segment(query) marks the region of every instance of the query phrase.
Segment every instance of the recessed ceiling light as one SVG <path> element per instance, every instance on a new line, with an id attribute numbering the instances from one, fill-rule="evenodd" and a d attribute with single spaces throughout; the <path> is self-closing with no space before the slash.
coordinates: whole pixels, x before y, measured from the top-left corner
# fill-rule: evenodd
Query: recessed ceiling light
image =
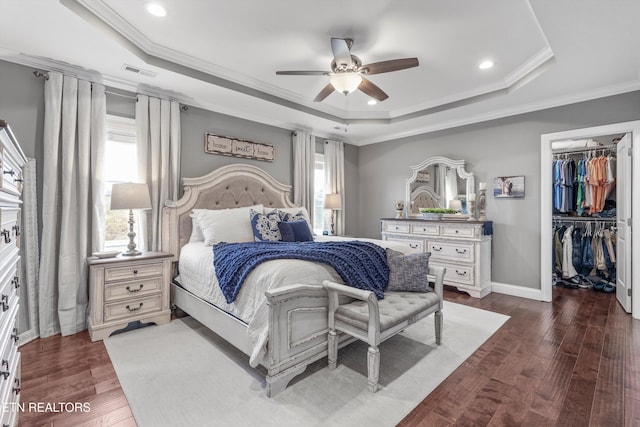
<path id="1" fill-rule="evenodd" d="M 372 106 L 377 104 L 377 101 L 374 99 L 370 99 L 367 103 Z"/>
<path id="2" fill-rule="evenodd" d="M 154 16 L 159 17 L 164 17 L 166 14 L 166 9 L 162 6 L 160 4 L 154 3 L 146 3 L 145 6 L 147 12 Z"/>
<path id="3" fill-rule="evenodd" d="M 479 64 L 479 69 L 485 70 L 490 68 L 494 65 L 493 61 L 489 60 L 485 60 Z"/>

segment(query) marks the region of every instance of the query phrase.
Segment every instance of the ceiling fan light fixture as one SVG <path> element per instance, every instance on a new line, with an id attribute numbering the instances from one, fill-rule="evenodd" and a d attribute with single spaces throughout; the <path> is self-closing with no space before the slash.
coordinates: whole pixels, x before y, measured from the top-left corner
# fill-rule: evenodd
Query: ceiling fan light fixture
<path id="1" fill-rule="evenodd" d="M 484 70 L 492 68 L 494 64 L 494 62 L 490 60 L 484 60 L 478 65 L 479 69 Z"/>
<path id="2" fill-rule="evenodd" d="M 147 12 L 154 16 L 158 17 L 162 17 L 166 16 L 166 9 L 161 5 L 157 3 L 146 3 L 144 8 L 148 11 Z"/>
<path id="3" fill-rule="evenodd" d="M 366 103 L 371 106 L 372 106 L 377 104 L 377 100 L 373 99 L 371 99 Z"/>
<path id="4" fill-rule="evenodd" d="M 331 77 L 330 81 L 332 86 L 334 87 L 336 91 L 346 94 L 348 94 L 356 90 L 362 81 L 362 77 L 358 74 L 354 73 L 338 73 Z"/>

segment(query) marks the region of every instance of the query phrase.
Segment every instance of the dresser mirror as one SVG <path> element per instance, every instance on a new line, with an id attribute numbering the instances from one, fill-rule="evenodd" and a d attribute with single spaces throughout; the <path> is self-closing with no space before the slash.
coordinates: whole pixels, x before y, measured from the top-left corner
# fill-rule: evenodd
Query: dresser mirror
<path id="1" fill-rule="evenodd" d="M 411 166 L 411 175 L 406 181 L 406 192 L 407 210 L 408 216 L 418 216 L 420 208 L 449 208 L 451 200 L 457 199 L 461 201 L 461 213 L 467 213 L 467 201 L 470 195 L 475 193 L 475 179 L 473 174 L 466 171 L 465 166 L 465 160 L 455 160 L 439 156 L 430 158 L 417 165 Z"/>

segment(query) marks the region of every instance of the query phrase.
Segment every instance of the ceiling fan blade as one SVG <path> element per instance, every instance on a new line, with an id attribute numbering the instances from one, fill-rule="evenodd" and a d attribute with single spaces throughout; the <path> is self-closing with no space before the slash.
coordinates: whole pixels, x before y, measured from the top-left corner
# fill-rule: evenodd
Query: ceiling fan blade
<path id="1" fill-rule="evenodd" d="M 313 76 L 320 75 L 328 75 L 332 74 L 328 71 L 276 71 L 276 75 L 309 75 Z"/>
<path id="2" fill-rule="evenodd" d="M 350 50 L 350 39 L 331 38 L 331 46 L 335 62 L 338 67 L 343 65 L 346 69 L 352 66 L 352 62 Z"/>
<path id="3" fill-rule="evenodd" d="M 335 90 L 332 84 L 330 82 L 328 85 L 324 87 L 314 99 L 313 102 L 318 102 L 322 101 Z"/>
<path id="4" fill-rule="evenodd" d="M 419 62 L 417 58 L 404 58 L 402 59 L 390 60 L 373 63 L 364 65 L 360 68 L 360 72 L 367 75 L 384 73 L 389 72 L 401 70 L 418 66 Z"/>
<path id="5" fill-rule="evenodd" d="M 360 90 L 366 94 L 379 101 L 385 101 L 389 96 L 376 85 L 367 79 L 363 78 L 358 88 Z"/>

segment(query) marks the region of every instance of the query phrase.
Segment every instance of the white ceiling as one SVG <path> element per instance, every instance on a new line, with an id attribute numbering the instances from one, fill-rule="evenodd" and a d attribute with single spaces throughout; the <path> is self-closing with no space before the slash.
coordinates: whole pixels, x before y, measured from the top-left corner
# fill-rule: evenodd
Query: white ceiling
<path id="1" fill-rule="evenodd" d="M 158 0 L 168 11 L 164 18 L 151 17 L 143 7 L 148 0 L 0 0 L 4 19 L 0 29 L 0 58 L 42 69 L 59 70 L 102 81 L 115 88 L 169 96 L 187 104 L 279 127 L 311 130 L 314 135 L 338 138 L 357 146 L 640 89 L 640 0 L 409 0 L 401 2 L 391 0 L 257 1 Z M 367 105 L 368 97 L 359 91 L 346 96 L 335 92 L 319 104 L 311 101 L 330 79 L 325 76 L 275 76 L 276 70 L 329 70 L 332 57 L 330 37 L 353 38 L 352 52 L 366 63 L 416 56 L 421 64 L 415 68 L 367 77 L 387 93 L 390 98 L 374 106 Z M 156 74 L 152 77 L 135 74 L 122 68 L 124 63 Z M 477 69 L 483 59 L 492 59 L 496 65 L 487 71 Z"/>

